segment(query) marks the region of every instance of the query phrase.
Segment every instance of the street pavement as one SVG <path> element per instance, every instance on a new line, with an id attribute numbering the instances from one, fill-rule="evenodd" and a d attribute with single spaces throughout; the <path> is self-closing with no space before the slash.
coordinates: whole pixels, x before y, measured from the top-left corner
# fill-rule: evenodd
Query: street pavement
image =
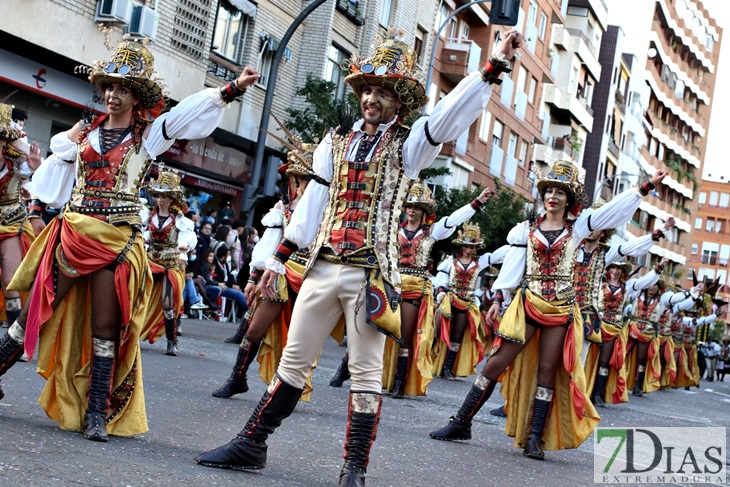
<path id="1" fill-rule="evenodd" d="M 145 395 L 150 432 L 131 438 L 112 437 L 108 444 L 86 441 L 80 433 L 60 430 L 36 402 L 44 383 L 32 364 L 18 363 L 2 380 L 6 396 L 0 403 L 0 487 L 60 486 L 297 486 L 312 487 L 336 485 L 342 460 L 349 382 L 341 390 L 327 386 L 345 350 L 329 339 L 314 374 L 314 390 L 311 403 L 300 403 L 291 417 L 269 439 L 268 467 L 257 473 L 247 473 L 207 468 L 197 465 L 193 459 L 197 453 L 226 443 L 240 431 L 266 388 L 256 373 L 256 361 L 249 376 L 250 392 L 227 400 L 212 397 L 210 393 L 228 377 L 236 354 L 236 346 L 222 341 L 234 331 L 235 324 L 184 319 L 179 357 L 166 357 L 164 339 L 154 345 L 142 344 Z M 496 392 L 474 421 L 472 441 L 449 443 L 429 439 L 428 432 L 444 425 L 460 405 L 472 382 L 472 378 L 454 381 L 433 380 L 427 397 L 394 401 L 385 395 L 377 440 L 372 450 L 366 485 L 371 486 L 417 487 L 458 486 L 470 487 L 516 485 L 541 486 L 576 486 L 593 484 L 593 437 L 589 438 L 579 449 L 546 453 L 546 462 L 525 459 L 503 431 L 505 420 L 490 415 L 488 411 L 502 404 L 502 397 Z M 641 398 L 631 398 L 628 404 L 600 409 L 601 426 L 730 426 L 730 375 L 725 382 L 703 383 L 700 389 L 657 392 Z"/>

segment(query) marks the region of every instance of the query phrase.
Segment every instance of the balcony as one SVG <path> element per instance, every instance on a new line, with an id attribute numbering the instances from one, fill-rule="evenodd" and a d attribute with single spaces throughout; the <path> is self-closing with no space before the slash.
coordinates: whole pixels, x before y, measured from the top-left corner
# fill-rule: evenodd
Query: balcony
<path id="1" fill-rule="evenodd" d="M 470 40 L 466 39 L 448 39 L 443 45 L 440 58 L 441 64 L 440 74 L 456 84 L 464 78 L 471 72 L 476 71 L 480 66 L 481 49 L 477 44 Z"/>
<path id="2" fill-rule="evenodd" d="M 567 112 L 589 131 L 592 130 L 593 122 L 593 118 L 592 109 L 586 106 L 586 99 L 579 99 L 577 95 L 573 95 L 569 93 L 563 93 L 556 85 L 546 85 L 544 88 L 544 94 L 543 101 L 557 109 L 562 110 Z"/>
<path id="3" fill-rule="evenodd" d="M 617 88 L 615 97 L 616 103 L 617 108 L 623 113 L 627 112 L 626 111 L 626 103 L 624 95 L 623 95 Z"/>
<path id="4" fill-rule="evenodd" d="M 619 158 L 620 150 L 619 148 L 613 139 L 609 137 L 608 144 L 608 150 L 614 157 L 618 159 Z"/>
<path id="5" fill-rule="evenodd" d="M 568 140 L 562 137 L 560 138 L 549 137 L 547 143 L 548 144 L 534 144 L 533 160 L 546 163 L 561 160 L 573 160 L 578 157 L 578 153 L 574 151 Z"/>
<path id="6" fill-rule="evenodd" d="M 591 41 L 581 30 L 568 28 L 561 25 L 555 25 L 553 31 L 553 43 L 569 52 L 577 54 L 581 61 L 595 79 L 600 79 L 601 67 L 598 58 L 598 51 Z"/>
<path id="7" fill-rule="evenodd" d="M 364 17 L 360 14 L 359 3 L 357 0 L 354 1 L 350 0 L 337 0 L 336 5 L 336 10 L 337 10 L 344 14 L 345 17 L 352 21 L 355 25 L 360 26 L 364 25 L 365 21 Z"/>

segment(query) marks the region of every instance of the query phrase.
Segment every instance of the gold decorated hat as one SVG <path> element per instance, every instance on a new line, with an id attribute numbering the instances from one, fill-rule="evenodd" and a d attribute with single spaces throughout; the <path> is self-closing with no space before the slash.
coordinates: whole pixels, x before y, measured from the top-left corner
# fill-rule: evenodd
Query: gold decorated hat
<path id="1" fill-rule="evenodd" d="M 543 197 L 545 192 L 548 187 L 557 187 L 566 191 L 570 197 L 569 208 L 575 206 L 581 203 L 584 190 L 583 184 L 580 178 L 580 169 L 573 162 L 561 160 L 551 165 L 547 174 L 541 174 L 537 182 L 539 194 Z"/>
<path id="2" fill-rule="evenodd" d="M 292 132 L 272 113 L 271 115 L 284 133 L 285 137 L 281 137 L 271 132 L 266 132 L 278 141 L 288 150 L 287 155 L 287 162 L 278 168 L 279 172 L 287 175 L 285 176 L 310 176 L 312 177 L 316 175 L 313 169 L 313 155 L 318 144 L 305 143 L 302 138 Z"/>
<path id="3" fill-rule="evenodd" d="M 412 185 L 405 202 L 405 206 L 411 205 L 419 207 L 424 211 L 426 215 L 431 215 L 435 213 L 437 205 L 432 196 L 429 187 L 421 182 L 414 182 Z"/>
<path id="4" fill-rule="evenodd" d="M 114 82 L 119 82 L 128 87 L 139 97 L 140 105 L 143 109 L 150 109 L 158 105 L 164 96 L 163 92 L 164 84 L 162 80 L 157 78 L 157 74 L 154 70 L 154 57 L 146 45 L 147 38 L 143 41 L 131 40 L 124 40 L 117 47 L 108 61 L 96 61 L 89 70 L 89 80 L 103 91 L 105 83 Z"/>
<path id="5" fill-rule="evenodd" d="M 0 140 L 4 140 L 10 142 L 20 139 L 23 135 L 21 131 L 14 128 L 12 124 L 12 105 L 0 103 Z"/>
<path id="6" fill-rule="evenodd" d="M 165 168 L 164 164 L 160 163 L 158 167 L 159 174 L 157 179 L 148 183 L 148 193 L 153 196 L 168 196 L 174 201 L 180 203 L 184 198 L 184 193 L 181 184 L 181 176 L 174 170 Z"/>
<path id="7" fill-rule="evenodd" d="M 475 224 L 470 224 L 466 223 L 461 230 L 458 231 L 457 238 L 451 242 L 453 245 L 483 247 L 484 243 L 481 237 L 480 227 Z"/>
<path id="8" fill-rule="evenodd" d="M 371 56 L 365 57 L 353 55 L 347 68 L 349 72 L 345 79 L 359 98 L 365 85 L 383 86 L 394 90 L 403 107 L 400 113 L 401 118 L 405 118 L 410 112 L 415 111 L 425 105 L 428 99 L 423 81 L 423 72 L 417 65 L 417 55 L 413 48 L 398 38 L 403 36 L 403 30 L 396 33 L 393 29 L 389 29 L 387 38 L 381 42 L 376 38 L 379 43 Z"/>
<path id="9" fill-rule="evenodd" d="M 491 265 L 487 266 L 482 275 L 487 278 L 494 278 L 498 277 L 499 273 L 499 271 L 495 266 Z"/>

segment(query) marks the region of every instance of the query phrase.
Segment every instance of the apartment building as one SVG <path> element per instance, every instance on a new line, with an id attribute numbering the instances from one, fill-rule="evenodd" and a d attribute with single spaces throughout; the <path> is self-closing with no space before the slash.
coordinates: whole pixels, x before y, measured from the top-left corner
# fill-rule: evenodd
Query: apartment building
<path id="1" fill-rule="evenodd" d="M 682 279 L 684 287 L 691 285 L 692 271 L 699 279 L 708 278 L 714 280 L 719 278 L 720 290 L 719 294 L 725 301 L 730 301 L 730 288 L 728 280 L 728 271 L 730 263 L 730 184 L 725 181 L 717 181 L 702 179 L 697 200 L 697 211 L 694 215 L 691 248 L 686 266 L 686 274 Z M 726 325 L 725 335 L 730 335 L 730 326 Z M 727 324 L 729 317 L 727 313 L 723 318 Z"/>
<path id="2" fill-rule="evenodd" d="M 666 256 L 670 261 L 668 272 L 673 276 L 687 272 L 679 268 L 685 261 L 691 246 L 693 226 L 692 217 L 697 211 L 697 192 L 702 172 L 718 58 L 722 32 L 699 0 L 657 0 L 649 2 L 631 2 L 627 0 L 614 0 L 618 12 L 631 12 L 631 15 L 616 15 L 615 19 L 631 41 L 625 43 L 626 50 L 632 53 L 644 68 L 644 78 L 649 89 L 648 107 L 642 120 L 646 142 L 640 149 L 638 181 L 658 169 L 669 171 L 670 175 L 656 192 L 645 199 L 628 227 L 631 234 L 638 235 L 661 225 L 670 214 L 677 220 L 676 228 L 666 239 L 654 246 L 646 260 L 646 264 Z"/>
<path id="3" fill-rule="evenodd" d="M 560 0 L 522 0 L 516 28 L 525 35 L 525 46 L 513 62 L 513 73 L 502 77 L 503 83 L 495 88 L 488 106 L 478 121 L 455 142 L 446 145 L 433 166 L 449 168 L 452 175 L 429 181 L 434 184 L 455 187 L 493 186 L 492 179 L 496 177 L 506 186 L 513 189 L 530 201 L 534 200 L 533 191 L 534 179 L 530 164 L 536 144 L 544 143 L 541 109 L 541 94 L 545 84 L 556 83 L 552 70 L 551 46 L 552 25 L 564 23 Z M 439 34 L 434 57 L 429 107 L 452 90 L 459 81 L 485 63 L 506 28 L 488 24 L 489 3 L 472 6 L 456 14 Z M 444 0 L 440 4 L 435 24 L 435 31 L 463 3 Z"/>

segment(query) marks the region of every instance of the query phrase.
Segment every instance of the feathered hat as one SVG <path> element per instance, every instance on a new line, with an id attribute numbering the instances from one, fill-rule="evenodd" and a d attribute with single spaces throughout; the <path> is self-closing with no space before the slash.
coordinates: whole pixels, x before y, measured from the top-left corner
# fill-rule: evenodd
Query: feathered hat
<path id="1" fill-rule="evenodd" d="M 124 39 L 116 48 L 108 61 L 95 61 L 90 68 L 81 67 L 77 69 L 88 71 L 89 80 L 103 91 L 105 83 L 118 82 L 128 87 L 138 96 L 141 108 L 148 110 L 158 106 L 164 99 L 164 81 L 157 78 L 157 74 L 154 70 L 154 57 L 146 45 L 149 39 L 139 40 Z"/>
<path id="2" fill-rule="evenodd" d="M 346 69 L 350 72 L 345 78 L 359 99 L 364 85 L 382 86 L 394 90 L 399 100 L 403 106 L 400 113 L 401 120 L 406 118 L 410 112 L 418 110 L 428 101 L 421 68 L 417 66 L 417 55 L 412 47 L 401 40 L 404 34 L 403 30 L 394 31 L 391 27 L 388 31 L 385 41 L 376 36 L 376 46 L 372 55 L 364 58 L 354 53 Z"/>
<path id="3" fill-rule="evenodd" d="M 278 124 L 280 128 L 285 134 L 286 138 L 280 137 L 270 132 L 266 132 L 288 149 L 287 156 L 287 162 L 277 169 L 288 176 L 315 176 L 313 168 L 313 153 L 318 145 L 303 142 L 302 138 L 291 132 L 272 112 L 272 116 Z"/>
<path id="4" fill-rule="evenodd" d="M 452 245 L 463 246 L 473 246 L 481 248 L 485 245 L 481 237 L 480 227 L 478 225 L 465 223 L 462 229 L 458 231 L 457 238 L 452 241 Z"/>

